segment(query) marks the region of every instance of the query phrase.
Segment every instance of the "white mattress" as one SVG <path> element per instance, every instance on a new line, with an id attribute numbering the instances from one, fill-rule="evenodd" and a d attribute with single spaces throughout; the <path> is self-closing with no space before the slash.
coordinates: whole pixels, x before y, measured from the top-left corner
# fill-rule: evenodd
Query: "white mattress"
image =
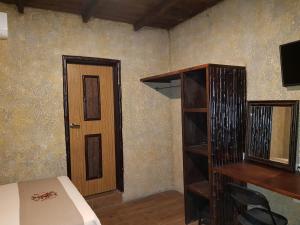
<path id="1" fill-rule="evenodd" d="M 18 184 L 13 182 L 12 184 L 0 185 L 0 225 L 20 225 L 19 217 L 19 208 L 20 206 L 19 201 L 19 197 Z M 100 225 L 100 221 L 82 196 L 71 182 L 68 177 L 62 176 L 57 178 L 61 183 L 70 198 L 82 216 L 85 225 Z"/>

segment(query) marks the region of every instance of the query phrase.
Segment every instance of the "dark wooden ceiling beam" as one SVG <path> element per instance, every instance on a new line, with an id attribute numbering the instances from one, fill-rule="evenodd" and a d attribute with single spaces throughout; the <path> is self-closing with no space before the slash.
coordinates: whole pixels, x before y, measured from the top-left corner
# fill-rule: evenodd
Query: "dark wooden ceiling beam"
<path id="1" fill-rule="evenodd" d="M 19 13 L 23 14 L 24 12 L 24 0 L 16 0 L 16 5 Z"/>
<path id="2" fill-rule="evenodd" d="M 68 1 L 60 0 L 0 0 L 2 2 L 16 5 L 16 10 L 20 13 L 24 13 L 26 6 L 30 7 L 56 11 L 63 12 L 72 13 L 77 15 L 81 15 L 84 22 L 88 22 L 92 17 L 133 24 L 135 29 L 138 30 L 143 27 L 146 26 L 169 29 L 183 21 L 190 18 L 195 15 L 223 0 L 143 0 L 66 0 Z"/>
<path id="3" fill-rule="evenodd" d="M 164 14 L 171 8 L 177 4 L 179 2 L 183 0 L 163 0 L 160 5 L 156 6 L 134 24 L 134 30 L 137 31 L 143 27 L 151 24 L 158 16 L 162 16 Z"/>
<path id="4" fill-rule="evenodd" d="M 82 12 L 82 18 L 84 23 L 87 23 L 93 15 L 93 12 L 94 14 L 96 8 L 100 2 L 100 0 L 88 0 L 86 5 Z"/>

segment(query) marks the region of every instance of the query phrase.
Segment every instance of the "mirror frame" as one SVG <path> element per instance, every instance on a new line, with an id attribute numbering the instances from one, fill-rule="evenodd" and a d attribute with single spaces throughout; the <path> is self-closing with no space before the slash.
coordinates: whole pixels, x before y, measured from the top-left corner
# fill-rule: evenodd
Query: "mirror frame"
<path id="1" fill-rule="evenodd" d="M 247 101 L 247 111 L 246 134 L 246 139 L 245 160 L 255 162 L 282 169 L 287 170 L 291 172 L 295 172 L 297 147 L 298 129 L 299 100 L 271 100 L 267 101 Z M 251 123 L 250 110 L 251 106 L 268 106 L 291 107 L 292 113 L 291 120 L 292 118 L 291 125 L 289 151 L 289 163 L 287 164 L 282 163 L 269 160 L 255 157 L 249 155 L 248 153 L 250 136 L 251 134 L 251 126 L 248 125 Z"/>

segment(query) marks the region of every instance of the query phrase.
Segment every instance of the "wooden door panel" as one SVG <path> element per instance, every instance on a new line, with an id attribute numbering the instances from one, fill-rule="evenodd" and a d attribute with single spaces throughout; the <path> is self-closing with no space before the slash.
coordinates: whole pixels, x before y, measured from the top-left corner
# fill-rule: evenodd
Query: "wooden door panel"
<path id="1" fill-rule="evenodd" d="M 85 150 L 86 180 L 90 180 L 103 177 L 102 154 L 102 142 L 101 133 L 97 134 L 85 135 Z"/>
<path id="2" fill-rule="evenodd" d="M 100 91 L 99 76 L 85 75 L 83 75 L 83 101 L 84 107 L 83 105 L 84 113 L 84 119 L 85 121 L 92 120 L 100 120 L 101 118 L 101 110 Z"/>
<path id="3" fill-rule="evenodd" d="M 95 194 L 116 189 L 115 145 L 114 122 L 114 105 L 112 67 L 104 66 L 97 66 L 73 64 L 68 64 L 68 89 L 69 111 L 69 122 L 80 126 L 80 128 L 70 128 L 70 140 L 71 178 L 74 184 L 84 196 Z M 99 154 L 95 153 L 98 144 Z M 102 154 L 100 158 L 100 151 Z"/>

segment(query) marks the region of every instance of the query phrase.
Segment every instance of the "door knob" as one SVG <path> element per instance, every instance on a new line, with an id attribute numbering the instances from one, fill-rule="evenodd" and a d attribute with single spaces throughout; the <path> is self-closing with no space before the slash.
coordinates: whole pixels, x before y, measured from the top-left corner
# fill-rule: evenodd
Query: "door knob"
<path id="1" fill-rule="evenodd" d="M 80 125 L 78 124 L 72 123 L 68 126 L 71 128 L 75 129 L 79 129 L 80 127 Z"/>

